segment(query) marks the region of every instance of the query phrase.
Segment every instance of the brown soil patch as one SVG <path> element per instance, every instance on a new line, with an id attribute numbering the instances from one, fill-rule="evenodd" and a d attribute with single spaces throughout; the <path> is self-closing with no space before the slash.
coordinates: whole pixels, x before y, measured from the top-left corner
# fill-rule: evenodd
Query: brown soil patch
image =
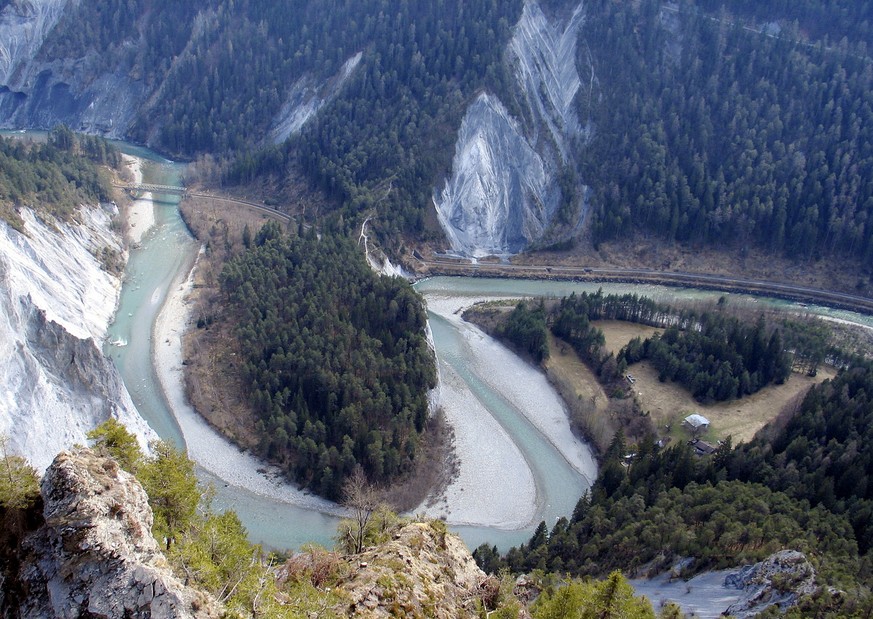
<path id="1" fill-rule="evenodd" d="M 243 231 L 247 225 L 252 238 L 270 218 L 269 214 L 217 198 L 189 197 L 179 206 L 190 231 L 208 247 L 198 262 L 193 299 L 195 306 L 193 313 L 195 322 L 201 322 L 203 326 L 192 328 L 183 338 L 183 352 L 186 367 L 185 380 L 188 397 L 193 407 L 212 425 L 234 442 L 243 447 L 256 450 L 259 444 L 253 411 L 241 395 L 243 393 L 231 322 L 218 320 L 219 307 L 218 277 L 226 260 L 244 250 Z"/>
<path id="2" fill-rule="evenodd" d="M 802 397 L 812 386 L 836 375 L 832 368 L 821 368 L 816 377 L 812 378 L 795 372 L 784 385 L 771 385 L 752 395 L 739 400 L 703 405 L 695 401 L 690 393 L 676 383 L 660 382 L 656 371 L 648 361 L 633 364 L 629 370 L 635 378 L 634 393 L 643 410 L 649 413 L 660 434 L 667 433 L 675 439 L 685 440 L 691 437 L 681 426 L 682 419 L 692 413 L 700 413 L 712 422 L 710 428 L 703 438 L 715 440 L 732 436 L 733 443 L 748 441 L 765 425 L 776 418 L 783 409 L 797 398 Z"/>
<path id="3" fill-rule="evenodd" d="M 665 271 L 676 271 L 711 274 L 729 277 L 790 283 L 819 289 L 869 295 L 873 290 L 873 284 L 869 272 L 857 259 L 829 257 L 818 260 L 794 261 L 757 249 L 742 251 L 736 249 L 707 247 L 703 248 L 661 241 L 639 235 L 629 239 L 602 243 L 596 251 L 592 247 L 589 240 L 582 239 L 572 250 L 557 252 L 534 252 L 518 255 L 511 260 L 515 264 L 600 267 L 647 268 Z"/>
<path id="4" fill-rule="evenodd" d="M 260 442 L 255 429 L 255 416 L 247 401 L 241 397 L 242 389 L 238 359 L 234 351 L 235 342 L 230 332 L 232 326 L 214 324 L 207 328 L 193 328 L 183 337 L 183 353 L 185 360 L 185 382 L 188 399 L 197 412 L 229 439 L 242 447 L 256 451 Z"/>

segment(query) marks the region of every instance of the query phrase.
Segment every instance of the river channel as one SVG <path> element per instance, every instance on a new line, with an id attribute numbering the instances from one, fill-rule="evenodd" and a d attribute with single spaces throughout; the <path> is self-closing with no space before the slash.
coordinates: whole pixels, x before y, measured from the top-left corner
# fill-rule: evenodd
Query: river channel
<path id="1" fill-rule="evenodd" d="M 561 432 L 547 426 L 563 414 L 562 405 L 540 373 L 459 319 L 459 309 L 481 299 L 532 296 L 560 297 L 576 292 L 597 290 L 598 284 L 566 282 L 452 277 L 438 277 L 419 282 L 416 287 L 429 303 L 429 315 L 441 376 L 460 385 L 442 402 L 461 417 L 469 407 L 478 407 L 490 414 L 496 433 L 508 436 L 528 467 L 534 493 L 516 515 L 499 512 L 514 510 L 515 488 L 524 484 L 510 479 L 504 488 L 497 483 L 486 483 L 492 491 L 477 497 L 475 483 L 468 488 L 453 488 L 465 508 L 452 512 L 451 499 L 446 507 L 448 521 L 472 549 L 484 541 L 503 549 L 527 540 L 541 519 L 551 525 L 557 517 L 569 515 L 578 499 L 596 475 L 596 466 L 587 447 L 569 436 L 555 438 Z M 110 330 L 108 341 L 126 341 L 126 347 L 107 346 L 140 413 L 161 437 L 186 449 L 185 435 L 173 414 L 155 372 L 153 327 L 168 294 L 190 271 L 199 248 L 182 221 L 178 211 L 178 198 L 167 197 L 165 201 L 153 201 L 155 224 L 131 253 L 116 319 Z M 298 548 L 308 541 L 330 546 L 338 518 L 321 505 L 305 507 L 277 498 L 277 494 L 253 492 L 217 467 L 218 475 L 198 466 L 198 477 L 216 489 L 215 507 L 235 509 L 254 540 L 274 548 Z M 123 152 L 143 158 L 143 182 L 177 186 L 181 168 L 145 150 L 121 144 Z M 634 292 L 663 300 L 716 298 L 724 293 L 650 286 L 612 284 L 602 286 L 606 292 Z M 871 318 L 853 313 L 740 295 L 724 295 L 739 303 L 752 303 L 818 314 L 872 326 Z M 491 526 L 474 526 L 476 512 L 486 515 Z M 429 514 L 440 515 L 440 506 L 427 508 Z M 493 479 L 498 480 L 507 472 L 496 470 Z M 223 446 L 233 456 L 233 447 Z"/>

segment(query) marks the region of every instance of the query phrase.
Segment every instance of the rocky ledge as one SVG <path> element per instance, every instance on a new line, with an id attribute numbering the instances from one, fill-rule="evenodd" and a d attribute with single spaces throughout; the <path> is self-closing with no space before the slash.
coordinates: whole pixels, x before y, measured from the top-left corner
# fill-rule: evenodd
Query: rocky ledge
<path id="1" fill-rule="evenodd" d="M 348 605 L 337 610 L 340 616 L 355 617 L 384 618 L 400 616 L 446 618 L 477 617 L 478 601 L 486 597 L 492 582 L 476 564 L 463 542 L 456 536 L 447 532 L 442 521 L 411 523 L 399 529 L 391 540 L 354 557 L 357 564 L 351 577 L 340 585 Z"/>
<path id="2" fill-rule="evenodd" d="M 3 609 L 7 615 L 27 618 L 58 617 L 70 618 L 87 617 L 145 619 L 210 619 L 222 616 L 222 607 L 205 593 L 187 587 L 173 575 L 151 532 L 153 516 L 145 491 L 133 476 L 120 469 L 115 461 L 97 456 L 87 448 L 59 454 L 46 472 L 41 483 L 45 523 L 25 539 L 23 546 L 25 551 L 17 583 L 23 594 L 20 609 Z"/>
<path id="3" fill-rule="evenodd" d="M 743 598 L 725 610 L 723 614 L 740 618 L 752 617 L 772 606 L 777 606 L 783 611 L 797 604 L 801 597 L 814 593 L 817 588 L 815 570 L 803 553 L 793 550 L 783 550 L 772 555 L 762 562 L 744 567 L 728 575 L 725 579 L 725 587 L 744 590 Z"/>

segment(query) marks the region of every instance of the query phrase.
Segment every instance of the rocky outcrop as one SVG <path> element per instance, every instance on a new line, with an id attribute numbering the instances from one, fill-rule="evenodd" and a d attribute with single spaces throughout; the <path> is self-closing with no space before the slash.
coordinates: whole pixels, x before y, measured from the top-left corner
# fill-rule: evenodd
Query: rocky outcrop
<path id="1" fill-rule="evenodd" d="M 481 94 L 468 108 L 458 136 L 451 177 L 433 199 L 441 225 L 454 252 L 474 257 L 513 254 L 542 239 L 554 222 L 563 203 L 572 203 L 576 196 L 564 196 L 558 182 L 562 168 L 572 165 L 570 143 L 584 134 L 573 103 L 582 85 L 576 65 L 577 38 L 584 16 L 581 2 L 568 17 L 549 19 L 535 0 L 527 0 L 507 52 L 515 78 L 525 123 L 510 116 L 502 102 L 492 95 Z M 595 80 L 592 73 L 588 86 L 590 91 Z M 585 212 L 578 210 L 579 220 Z"/>
<path id="2" fill-rule="evenodd" d="M 797 604 L 801 597 L 814 593 L 817 588 L 815 570 L 803 553 L 792 550 L 784 550 L 770 556 L 763 562 L 741 568 L 739 571 L 729 574 L 725 579 L 725 587 L 744 590 L 743 598 L 726 609 L 723 614 L 739 618 L 753 617 L 772 606 L 778 606 L 782 612 Z"/>
<path id="3" fill-rule="evenodd" d="M 46 468 L 55 454 L 77 443 L 85 444 L 87 432 L 110 416 L 118 418 L 145 443 L 155 436 L 135 408 L 115 367 L 100 351 L 120 292 L 120 278 L 103 269 L 102 259 L 123 253 L 120 238 L 111 228 L 111 218 L 118 213 L 110 203 L 102 208 L 80 208 L 76 222 L 68 223 L 48 219 L 43 222 L 32 210 L 22 209 L 23 233 L 0 221 L 0 359 L 0 433 L 9 436 L 11 450 L 29 460 L 39 470 Z"/>
<path id="4" fill-rule="evenodd" d="M 439 521 L 431 523 L 411 523 L 399 529 L 390 541 L 355 556 L 355 572 L 349 580 L 339 585 L 348 601 L 345 607 L 337 610 L 340 616 L 376 618 L 384 618 L 400 616 L 411 617 L 461 618 L 480 616 L 475 612 L 476 604 L 488 587 L 489 579 L 478 567 L 463 542 L 453 534 L 447 533 L 443 524 Z"/>
<path id="5" fill-rule="evenodd" d="M 141 618 L 205 619 L 222 616 L 222 610 L 217 602 L 205 593 L 184 586 L 172 573 L 151 532 L 153 516 L 146 494 L 139 482 L 110 459 L 99 457 L 86 448 L 59 454 L 46 472 L 41 484 L 45 524 L 24 541 L 25 555 L 19 578 L 21 587 L 27 594 L 19 611 L 23 618 L 63 617 Z"/>

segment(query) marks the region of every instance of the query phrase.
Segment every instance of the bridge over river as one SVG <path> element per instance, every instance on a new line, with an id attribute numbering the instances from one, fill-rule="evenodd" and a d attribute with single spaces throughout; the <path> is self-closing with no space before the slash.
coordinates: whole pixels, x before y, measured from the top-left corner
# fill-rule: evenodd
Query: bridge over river
<path id="1" fill-rule="evenodd" d="M 134 194 L 147 192 L 166 195 L 176 195 L 183 196 L 188 192 L 185 187 L 178 186 L 144 183 L 129 183 L 127 184 L 114 184 L 114 186 L 122 189 L 133 195 Z"/>

